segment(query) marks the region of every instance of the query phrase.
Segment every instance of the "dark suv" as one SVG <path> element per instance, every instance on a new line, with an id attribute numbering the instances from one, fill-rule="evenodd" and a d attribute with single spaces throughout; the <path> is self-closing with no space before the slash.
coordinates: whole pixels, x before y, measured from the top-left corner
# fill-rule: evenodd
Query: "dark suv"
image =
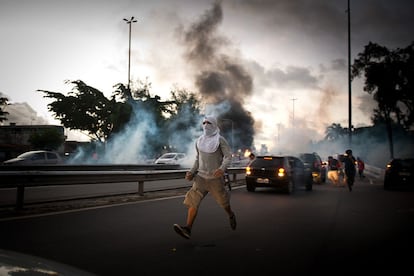
<path id="1" fill-rule="evenodd" d="M 315 183 L 321 184 L 326 182 L 326 169 L 324 165 L 323 167 L 322 160 L 320 157 L 317 153 L 313 152 L 314 153 L 303 153 L 299 155 L 299 157 L 303 162 L 304 164 L 306 169 L 312 173 L 313 181 Z"/>
<path id="2" fill-rule="evenodd" d="M 306 171 L 302 161 L 299 158 L 291 156 L 277 156 L 272 155 L 268 156 L 257 156 L 246 168 L 246 187 L 248 191 L 253 192 L 255 191 L 256 187 L 267 187 L 280 188 L 290 195 L 298 188 L 302 186 L 306 188 L 307 191 L 312 190 L 312 177 L 310 173 Z"/>
<path id="3" fill-rule="evenodd" d="M 394 188 L 413 188 L 414 172 L 414 158 L 395 158 L 387 163 L 384 175 L 384 190 L 390 190 Z"/>

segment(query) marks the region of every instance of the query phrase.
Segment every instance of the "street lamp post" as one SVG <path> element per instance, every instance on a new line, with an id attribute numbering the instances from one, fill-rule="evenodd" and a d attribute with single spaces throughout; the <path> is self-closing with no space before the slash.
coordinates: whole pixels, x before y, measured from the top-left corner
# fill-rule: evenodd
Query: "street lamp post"
<path id="1" fill-rule="evenodd" d="M 292 104 L 293 108 L 292 113 L 292 128 L 294 128 L 294 122 L 295 118 L 294 115 L 295 117 L 294 111 L 295 113 L 295 101 L 298 99 L 296 98 L 292 98 L 291 101 L 292 99 Z"/>
<path id="2" fill-rule="evenodd" d="M 351 21 L 350 0 L 348 0 L 347 14 L 348 16 L 348 115 L 349 117 L 348 126 L 349 134 L 348 132 L 349 138 L 349 147 L 352 147 L 352 98 L 351 77 Z"/>
<path id="3" fill-rule="evenodd" d="M 129 25 L 129 42 L 128 59 L 128 81 L 127 88 L 130 93 L 130 68 L 131 50 L 131 27 L 132 23 L 136 23 L 137 22 L 136 18 L 135 20 L 133 15 L 129 20 L 124 18 L 123 20 Z"/>

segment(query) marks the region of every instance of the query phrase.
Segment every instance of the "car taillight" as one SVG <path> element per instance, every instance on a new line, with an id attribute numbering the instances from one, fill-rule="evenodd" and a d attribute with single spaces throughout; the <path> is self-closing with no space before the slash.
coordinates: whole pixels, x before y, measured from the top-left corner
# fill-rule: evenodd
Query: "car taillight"
<path id="1" fill-rule="evenodd" d="M 285 175 L 285 169 L 283 168 L 279 168 L 278 171 L 277 175 L 280 177 L 284 177 Z"/>
<path id="2" fill-rule="evenodd" d="M 251 175 L 251 169 L 248 165 L 246 168 L 246 175 Z"/>

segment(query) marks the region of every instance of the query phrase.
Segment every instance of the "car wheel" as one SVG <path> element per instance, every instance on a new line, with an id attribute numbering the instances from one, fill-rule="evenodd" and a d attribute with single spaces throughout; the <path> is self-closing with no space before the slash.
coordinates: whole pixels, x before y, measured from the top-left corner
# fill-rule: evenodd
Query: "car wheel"
<path id="1" fill-rule="evenodd" d="M 311 175 L 310 175 L 306 181 L 306 183 L 305 187 L 306 191 L 312 191 L 313 187 L 313 179 Z"/>
<path id="2" fill-rule="evenodd" d="M 255 186 L 251 185 L 253 184 L 247 183 L 246 182 L 246 187 L 247 191 L 252 192 L 256 191 L 255 190 Z"/>
<path id="3" fill-rule="evenodd" d="M 384 182 L 384 190 L 391 190 L 391 186 L 390 183 L 391 183 L 389 179 L 385 179 Z"/>
<path id="4" fill-rule="evenodd" d="M 291 180 L 290 179 L 286 188 L 287 195 L 288 194 L 293 194 L 295 190 L 295 186 L 293 181 Z"/>

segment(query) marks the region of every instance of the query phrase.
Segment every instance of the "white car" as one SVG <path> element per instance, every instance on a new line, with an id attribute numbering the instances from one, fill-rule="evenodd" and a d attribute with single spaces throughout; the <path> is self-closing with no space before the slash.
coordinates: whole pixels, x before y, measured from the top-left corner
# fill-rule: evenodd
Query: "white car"
<path id="1" fill-rule="evenodd" d="M 29 151 L 22 154 L 21 154 L 15 158 L 10 159 L 3 162 L 4 165 L 36 165 L 40 164 L 44 165 L 55 164 L 61 164 L 64 162 L 63 161 L 59 154 L 51 151 L 38 150 L 36 151 Z"/>
<path id="2" fill-rule="evenodd" d="M 186 154 L 184 153 L 166 153 L 162 155 L 162 156 L 155 160 L 155 164 L 180 164 L 186 158 Z"/>

